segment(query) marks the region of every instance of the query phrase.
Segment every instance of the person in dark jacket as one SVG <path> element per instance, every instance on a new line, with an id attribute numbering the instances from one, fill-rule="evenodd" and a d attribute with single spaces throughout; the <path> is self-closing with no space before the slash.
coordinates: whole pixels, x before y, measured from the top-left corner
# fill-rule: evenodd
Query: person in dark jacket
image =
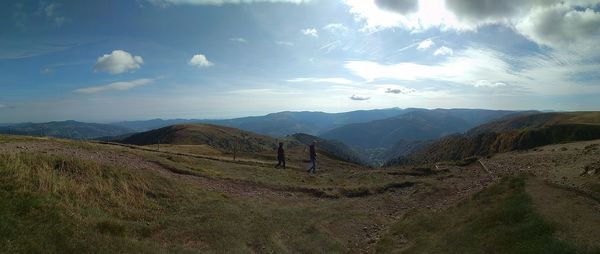
<path id="1" fill-rule="evenodd" d="M 277 155 L 278 163 L 275 167 L 278 168 L 278 167 L 283 166 L 284 170 L 286 168 L 285 161 L 285 154 L 282 141 L 281 143 L 280 141 L 279 146 L 277 151 Z"/>
<path id="2" fill-rule="evenodd" d="M 310 168 L 306 171 L 310 173 L 312 169 L 312 173 L 315 173 L 317 165 L 316 164 L 316 160 L 317 156 L 316 152 L 316 148 L 315 146 L 317 142 L 315 141 L 313 141 L 309 147 L 309 154 L 310 160 L 312 164 Z"/>

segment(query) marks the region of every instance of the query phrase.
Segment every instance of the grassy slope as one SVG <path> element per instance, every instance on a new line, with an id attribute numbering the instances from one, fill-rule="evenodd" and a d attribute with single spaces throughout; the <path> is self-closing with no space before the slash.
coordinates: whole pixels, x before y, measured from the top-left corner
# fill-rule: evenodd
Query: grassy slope
<path id="1" fill-rule="evenodd" d="M 407 253 L 557 253 L 588 253 L 587 249 L 579 248 L 557 239 L 555 235 L 556 229 L 539 215 L 535 209 L 531 197 L 525 192 L 526 178 L 506 178 L 500 183 L 477 194 L 470 200 L 443 213 L 431 214 L 414 214 L 403 219 L 391 229 L 387 237 L 379 242 L 378 251 L 386 253 L 402 250 Z M 599 253 L 599 249 L 589 253 Z"/>
<path id="2" fill-rule="evenodd" d="M 159 253 L 165 251 L 189 251 L 193 248 L 200 251 L 231 252 L 266 251 L 284 252 L 288 248 L 309 252 L 321 249 L 335 252 L 341 250 L 340 244 L 333 239 L 328 239 L 315 221 L 321 217 L 313 211 L 308 211 L 298 208 L 280 208 L 273 204 L 247 202 L 231 199 L 224 195 L 204 191 L 145 172 L 136 172 L 73 159 L 37 155 L 17 154 L 0 156 L 1 198 L 0 215 L 3 219 L 0 223 L 0 249 L 9 252 L 31 253 L 90 252 L 144 252 Z M 259 245 L 262 249 L 252 249 Z M 313 243 L 307 246 L 304 242 Z"/>
<path id="3" fill-rule="evenodd" d="M 458 171 L 436 174 L 429 177 L 407 177 L 362 170 L 355 165 L 333 161 L 324 163 L 325 169 L 315 176 L 308 177 L 301 169 L 276 170 L 260 162 L 246 163 L 198 158 L 82 142 L 50 140 L 46 142 L 74 149 L 84 155 L 80 157 L 49 155 L 37 152 L 0 154 L 0 252 L 43 253 L 113 253 L 134 252 L 157 253 L 173 252 L 228 253 L 266 252 L 283 253 L 342 253 L 369 250 L 363 242 L 369 235 L 363 229 L 371 225 L 392 225 L 395 217 L 386 217 L 373 211 L 395 202 L 413 208 L 415 201 L 436 196 L 422 188 L 418 189 L 419 196 L 388 193 L 359 198 L 323 199 L 300 195 L 277 198 L 266 196 L 231 196 L 179 178 L 143 169 L 128 168 L 109 163 L 99 163 L 86 158 L 98 153 L 130 154 L 184 171 L 194 172 L 215 179 L 227 179 L 269 185 L 279 188 L 312 188 L 342 197 L 346 193 L 377 192 L 381 187 L 410 180 L 440 189 L 460 187 L 440 180 L 453 178 Z M 457 253 L 584 253 L 591 250 L 557 240 L 555 226 L 538 214 L 525 190 L 523 178 L 510 178 L 454 208 L 436 213 L 421 213 L 418 205 L 411 215 L 402 217 L 377 244 L 379 252 L 447 253 L 450 249 Z M 0 149 L 3 142 L 26 142 L 43 140 L 30 138 L 0 136 Z"/>
<path id="4" fill-rule="evenodd" d="M 27 152 L 0 155 L 0 229 L 0 251 L 27 253 L 60 253 L 64 251 L 82 253 L 146 252 L 151 253 L 178 252 L 210 252 L 219 253 L 272 252 L 281 253 L 292 252 L 315 253 L 324 251 L 330 253 L 348 252 L 348 245 L 356 236 L 349 234 L 368 224 L 390 222 L 366 209 L 367 203 L 386 204 L 389 196 L 383 195 L 362 199 L 323 199 L 292 197 L 287 200 L 272 200 L 259 197 L 248 198 L 233 197 L 184 181 L 145 170 L 127 168 L 86 159 L 85 155 L 80 158 Z M 184 171 L 188 170 L 219 179 L 240 180 L 273 185 L 278 188 L 316 188 L 332 194 L 375 192 L 385 185 L 399 180 L 380 174 L 361 173 L 349 174 L 350 169 L 336 169 L 334 164 L 326 164 L 329 168 L 310 178 L 301 170 L 274 170 L 271 165 L 264 167 L 259 164 L 248 164 L 171 155 L 89 143 L 58 140 L 45 140 L 44 142 L 71 148 L 89 155 L 110 151 L 119 154 L 132 153 L 149 161 L 156 161 Z M 0 143 L 40 141 L 44 139 L 0 137 Z"/>

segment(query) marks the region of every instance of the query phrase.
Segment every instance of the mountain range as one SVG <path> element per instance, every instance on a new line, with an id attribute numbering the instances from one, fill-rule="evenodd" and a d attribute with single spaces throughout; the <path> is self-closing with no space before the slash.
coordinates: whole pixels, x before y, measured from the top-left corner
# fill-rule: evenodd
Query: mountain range
<path id="1" fill-rule="evenodd" d="M 427 140 L 434 140 L 451 134 L 462 133 L 478 125 L 507 116 L 522 113 L 515 111 L 471 109 L 437 109 L 431 110 L 417 109 L 394 117 L 378 120 L 346 125 L 326 132 L 320 135 L 325 138 L 342 141 L 365 156 L 367 160 L 374 164 L 379 164 L 394 157 L 409 153 L 425 144 Z"/>
<path id="2" fill-rule="evenodd" d="M 110 140 L 139 145 L 162 143 L 178 145 L 190 143 L 207 145 L 223 151 L 230 151 L 233 147 L 250 152 L 262 151 L 270 154 L 273 145 L 282 140 L 288 140 L 291 144 L 304 146 L 313 140 L 319 140 L 321 149 L 332 156 L 356 163 L 372 165 L 414 164 L 445 160 L 458 160 L 471 156 L 491 154 L 497 152 L 525 149 L 541 145 L 574 140 L 584 140 L 597 137 L 597 131 L 600 115 L 596 112 L 543 113 L 535 111 L 516 111 L 473 109 L 426 109 L 410 108 L 406 109 L 392 108 L 388 109 L 353 111 L 341 113 L 305 112 L 282 112 L 259 116 L 238 118 L 226 120 L 205 120 L 183 119 L 136 121 L 102 124 L 72 121 L 12 124 L 0 127 L 0 133 L 36 136 L 51 136 L 60 138 Z"/>
<path id="3" fill-rule="evenodd" d="M 385 109 L 363 110 L 339 113 L 333 113 L 302 111 L 298 112 L 287 111 L 269 114 L 262 116 L 255 116 L 227 119 L 171 119 L 167 120 L 157 119 L 142 121 L 128 121 L 111 123 L 111 125 L 119 126 L 139 131 L 145 131 L 164 127 L 177 124 L 192 123 L 205 123 L 233 127 L 260 134 L 275 137 L 279 137 L 296 133 L 304 133 L 312 135 L 317 135 L 328 130 L 349 124 L 388 118 L 416 110 L 421 110 L 410 108 L 405 109 L 395 108 Z"/>
<path id="4" fill-rule="evenodd" d="M 107 124 L 87 123 L 69 120 L 70 121 L 58 121 L 43 123 L 31 123 L 11 124 L 4 126 L 0 126 L 0 133 L 5 134 L 37 136 L 49 136 L 61 138 L 76 139 L 93 139 L 108 136 L 116 136 L 135 132 L 134 130 L 124 127 Z"/>

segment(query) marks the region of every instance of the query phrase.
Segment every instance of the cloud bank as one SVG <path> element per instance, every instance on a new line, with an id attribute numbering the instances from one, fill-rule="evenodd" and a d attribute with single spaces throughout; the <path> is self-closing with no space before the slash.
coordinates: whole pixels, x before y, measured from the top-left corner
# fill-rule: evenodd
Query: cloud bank
<path id="1" fill-rule="evenodd" d="M 392 64 L 383 64 L 371 61 L 347 61 L 344 66 L 352 73 L 368 82 L 396 80 L 396 81 L 427 82 L 435 81 L 447 84 L 457 84 L 466 87 L 486 87 L 490 88 L 511 87 L 515 93 L 527 92 L 542 95 L 568 95 L 593 93 L 598 91 L 592 80 L 575 82 L 574 78 L 587 75 L 600 69 L 600 64 L 581 60 L 578 55 L 553 52 L 545 54 L 515 57 L 494 50 L 482 48 L 467 48 L 447 57 L 442 61 L 436 64 L 428 65 L 411 62 L 403 62 Z"/>
<path id="2" fill-rule="evenodd" d="M 364 22 L 364 30 L 370 31 L 391 28 L 401 28 L 415 32 L 423 31 L 432 28 L 438 28 L 442 30 L 476 30 L 480 27 L 488 25 L 502 25 L 510 28 L 534 42 L 540 45 L 557 48 L 566 46 L 576 49 L 590 46 L 600 35 L 600 12 L 596 11 L 600 4 L 598 0 L 533 0 L 529 1 L 513 0 L 345 0 L 346 4 L 350 6 L 350 12 L 354 14 L 356 19 Z"/>

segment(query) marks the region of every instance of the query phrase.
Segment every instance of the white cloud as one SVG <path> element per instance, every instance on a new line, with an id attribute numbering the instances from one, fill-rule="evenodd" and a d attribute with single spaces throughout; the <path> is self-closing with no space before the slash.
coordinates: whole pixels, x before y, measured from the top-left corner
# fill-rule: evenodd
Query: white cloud
<path id="1" fill-rule="evenodd" d="M 448 81 L 460 83 L 471 83 L 475 80 L 486 79 L 484 78 L 473 78 L 488 75 L 494 75 L 500 73 L 507 73 L 510 69 L 510 65 L 501 59 L 504 55 L 495 51 L 480 49 L 467 49 L 452 57 L 448 58 L 439 64 L 433 65 L 425 65 L 416 63 L 406 62 L 388 65 L 383 65 L 375 62 L 365 61 L 350 61 L 346 63 L 345 67 L 355 74 L 369 81 L 383 79 L 387 79 L 407 81 L 428 80 L 435 80 Z"/>
<path id="2" fill-rule="evenodd" d="M 134 56 L 126 51 L 120 50 L 115 50 L 110 54 L 106 54 L 98 58 L 94 68 L 95 71 L 107 72 L 113 74 L 118 74 L 139 69 L 144 62 L 141 56 Z"/>
<path id="3" fill-rule="evenodd" d="M 466 87 L 505 87 L 510 88 L 517 93 L 528 92 L 543 95 L 561 95 L 593 93 L 597 93 L 597 87 L 593 86 L 593 81 L 576 81 L 573 77 L 583 77 L 600 69 L 600 63 L 591 63 L 580 59 L 576 54 L 555 53 L 521 56 L 517 58 L 493 50 L 478 48 L 468 48 L 448 57 L 438 64 L 430 65 L 408 62 L 403 62 L 395 64 L 382 64 L 370 61 L 348 61 L 344 66 L 354 74 L 369 82 L 380 80 L 419 81 L 434 81 L 464 85 Z"/>
<path id="4" fill-rule="evenodd" d="M 479 80 L 472 86 L 477 87 L 492 87 L 490 88 L 499 87 L 503 87 L 508 85 L 506 84 L 501 82 L 497 82 L 493 83 L 487 80 Z"/>
<path id="5" fill-rule="evenodd" d="M 294 43 L 293 42 L 285 41 L 275 41 L 275 44 L 283 46 L 294 46 Z"/>
<path id="6" fill-rule="evenodd" d="M 453 51 L 452 49 L 445 46 L 441 46 L 443 47 L 439 47 L 434 53 L 435 56 L 444 56 L 453 55 Z"/>
<path id="7" fill-rule="evenodd" d="M 247 40 L 243 38 L 239 37 L 237 38 L 231 38 L 230 41 L 235 42 L 243 43 L 247 43 Z"/>
<path id="8" fill-rule="evenodd" d="M 136 80 L 123 82 L 117 82 L 105 85 L 96 86 L 78 89 L 74 92 L 85 94 L 90 94 L 108 91 L 115 90 L 128 90 L 133 88 L 148 85 L 154 81 L 151 79 L 140 79 Z"/>
<path id="9" fill-rule="evenodd" d="M 331 77 L 333 78 L 297 78 L 286 80 L 287 82 L 300 83 L 330 83 L 335 84 L 346 85 L 353 84 L 354 82 L 348 79 L 336 77 Z"/>
<path id="10" fill-rule="evenodd" d="M 215 65 L 207 59 L 205 55 L 201 54 L 196 54 L 190 59 L 189 64 L 190 65 L 195 66 L 199 68 L 208 67 Z"/>
<path id="11" fill-rule="evenodd" d="M 322 29 L 334 33 L 345 33 L 349 31 L 349 28 L 344 25 L 340 23 L 332 23 L 323 27 Z"/>
<path id="12" fill-rule="evenodd" d="M 161 6 L 176 5 L 212 5 L 235 4 L 247 4 L 263 2 L 272 3 L 292 3 L 296 4 L 307 3 L 311 0 L 146 0 L 153 4 Z"/>
<path id="13" fill-rule="evenodd" d="M 349 98 L 352 100 L 359 101 L 365 101 L 370 99 L 370 97 L 361 96 L 353 95 Z"/>
<path id="14" fill-rule="evenodd" d="M 318 32 L 315 28 L 306 28 L 308 29 L 303 29 L 301 30 L 302 34 L 306 35 L 307 36 L 311 36 L 317 38 L 319 37 Z"/>
<path id="15" fill-rule="evenodd" d="M 436 44 L 430 39 L 427 39 L 420 42 L 417 47 L 418 50 L 425 50 Z"/>

